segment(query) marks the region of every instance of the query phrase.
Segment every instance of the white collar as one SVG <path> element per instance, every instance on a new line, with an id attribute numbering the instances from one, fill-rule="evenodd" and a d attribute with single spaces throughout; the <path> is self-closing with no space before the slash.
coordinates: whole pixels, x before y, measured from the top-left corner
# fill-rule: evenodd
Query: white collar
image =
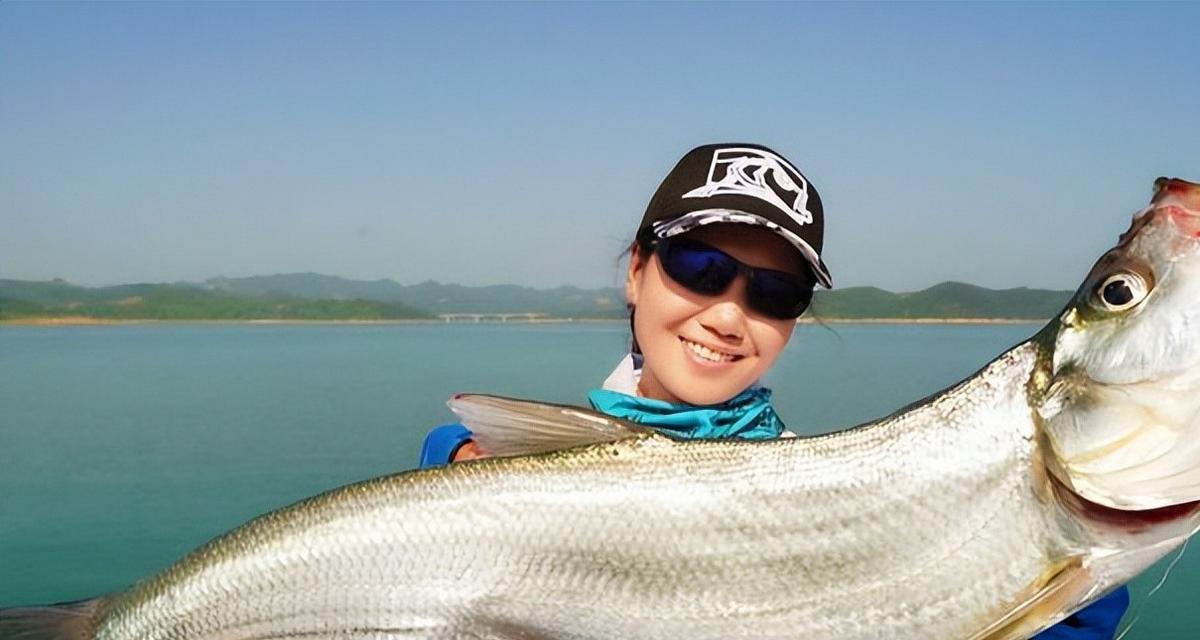
<path id="1" fill-rule="evenodd" d="M 640 360 L 635 364 L 633 354 L 627 354 L 605 380 L 602 386 L 603 389 L 617 392 L 632 396 L 639 396 L 638 387 L 641 375 Z"/>

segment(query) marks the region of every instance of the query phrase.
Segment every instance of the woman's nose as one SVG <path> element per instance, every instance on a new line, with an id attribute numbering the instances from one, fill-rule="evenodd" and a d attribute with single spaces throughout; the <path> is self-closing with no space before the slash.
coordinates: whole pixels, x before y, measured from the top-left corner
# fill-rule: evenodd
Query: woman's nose
<path id="1" fill-rule="evenodd" d="M 739 340 L 744 337 L 746 328 L 745 295 L 745 280 L 744 276 L 739 275 L 726 291 L 714 299 L 701 313 L 698 319 L 701 325 L 711 332 L 726 340 Z"/>

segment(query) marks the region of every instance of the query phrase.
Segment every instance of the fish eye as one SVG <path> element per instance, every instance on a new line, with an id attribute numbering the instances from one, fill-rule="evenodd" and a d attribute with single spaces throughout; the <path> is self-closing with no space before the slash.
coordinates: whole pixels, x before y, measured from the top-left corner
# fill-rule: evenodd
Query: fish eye
<path id="1" fill-rule="evenodd" d="M 1143 300 L 1149 292 L 1144 279 L 1136 274 L 1127 272 L 1112 275 L 1103 281 L 1096 291 L 1096 295 L 1099 305 L 1106 310 L 1117 312 L 1126 310 L 1135 306 Z"/>

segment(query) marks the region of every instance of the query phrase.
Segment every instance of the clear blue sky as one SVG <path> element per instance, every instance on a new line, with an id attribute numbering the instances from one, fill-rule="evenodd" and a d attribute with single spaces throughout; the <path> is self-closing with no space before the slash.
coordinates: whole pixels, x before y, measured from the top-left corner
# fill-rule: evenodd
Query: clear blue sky
<path id="1" fill-rule="evenodd" d="M 1200 180 L 1200 5 L 1195 3 L 809 4 L 591 4 L 0 3 L 0 277 L 102 284 L 312 271 L 355 278 L 596 286 L 619 282 L 618 258 L 658 181 L 687 148 L 715 140 L 770 144 L 800 166 L 821 192 L 827 211 L 827 258 L 838 286 L 869 284 L 909 291 L 952 278 L 988 286 L 1075 287 L 1097 255 L 1113 243 L 1160 174 Z"/>

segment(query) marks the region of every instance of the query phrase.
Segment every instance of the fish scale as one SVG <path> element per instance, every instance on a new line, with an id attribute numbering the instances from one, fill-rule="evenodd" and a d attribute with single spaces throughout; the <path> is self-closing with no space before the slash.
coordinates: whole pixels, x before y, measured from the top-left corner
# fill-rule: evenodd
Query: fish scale
<path id="1" fill-rule="evenodd" d="M 97 639 L 253 638 L 299 635 L 316 638 L 350 637 L 367 618 L 382 637 L 462 637 L 493 627 L 498 635 L 567 638 L 898 638 L 959 637 L 1009 605 L 1002 599 L 1036 580 L 1052 554 L 1069 547 L 1056 529 L 1054 509 L 1024 499 L 1031 489 L 1032 420 L 1019 392 L 1036 360 L 1035 348 L 1026 346 L 1009 353 L 976 377 L 921 409 L 837 436 L 767 442 L 679 442 L 643 437 L 537 456 L 485 460 L 440 470 L 403 474 L 333 492 L 254 522 L 186 558 L 178 567 L 112 601 Z M 965 580 L 947 583 L 942 567 L 957 565 Z M 906 616 L 872 604 L 903 599 Z M 906 486 L 899 508 L 887 486 Z M 185 612 L 163 599 L 188 601 Z"/>
<path id="2" fill-rule="evenodd" d="M 373 639 L 586 640 L 877 639 L 1016 640 L 1029 637 L 1137 575 L 1200 527 L 1200 294 L 1200 238 L 1195 233 L 1200 185 L 1167 179 L 1118 244 L 1097 262 L 1064 312 L 1028 341 L 1000 356 L 964 382 L 875 422 L 825 436 L 764 441 L 679 441 L 579 408 L 479 396 L 458 396 L 450 402 L 482 448 L 498 457 L 384 477 L 335 490 L 260 517 L 210 542 L 161 573 L 121 593 L 54 607 L 0 610 L 0 640 L 156 640 Z"/>

